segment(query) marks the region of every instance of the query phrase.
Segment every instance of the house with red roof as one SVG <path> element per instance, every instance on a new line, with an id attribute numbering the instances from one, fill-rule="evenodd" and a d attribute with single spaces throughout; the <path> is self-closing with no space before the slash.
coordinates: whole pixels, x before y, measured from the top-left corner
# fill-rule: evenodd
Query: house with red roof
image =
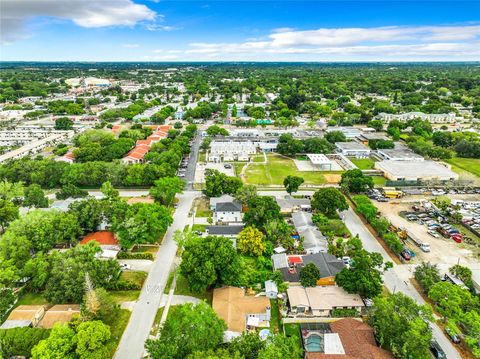
<path id="1" fill-rule="evenodd" d="M 151 126 L 153 133 L 144 140 L 137 140 L 136 145 L 121 161 L 128 164 L 144 163 L 144 157 L 149 151 L 151 146 L 155 143 L 164 138 L 168 137 L 168 130 L 172 127 L 168 125 L 162 125 L 160 126 Z"/>
<path id="2" fill-rule="evenodd" d="M 83 238 L 79 243 L 81 245 L 85 245 L 93 241 L 97 242 L 102 250 L 99 256 L 102 258 L 115 258 L 121 248 L 119 243 L 114 233 L 106 230 L 101 230 L 103 231 L 98 231 L 87 234 Z"/>

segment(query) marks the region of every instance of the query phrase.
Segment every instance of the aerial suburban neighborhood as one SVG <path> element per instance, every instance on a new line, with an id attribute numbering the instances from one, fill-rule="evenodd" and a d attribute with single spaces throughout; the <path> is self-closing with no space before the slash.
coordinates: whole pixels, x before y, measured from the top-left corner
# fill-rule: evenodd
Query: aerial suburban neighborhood
<path id="1" fill-rule="evenodd" d="M 480 358 L 480 65 L 465 54 L 478 54 L 480 31 L 478 14 L 444 0 L 431 16 L 452 19 L 434 26 L 392 26 L 384 2 L 349 2 L 346 13 L 331 2 L 253 2 L 247 15 L 247 2 L 169 2 L 122 0 L 106 2 L 22 2 L 2 0 L 2 52 L 0 64 L 0 358 L 66 359 L 430 359 Z M 358 12 L 360 18 L 383 17 L 373 25 L 321 25 L 321 10 L 329 8 L 333 20 Z M 279 18 L 268 35 L 260 25 L 245 30 L 247 16 L 257 19 Z M 395 17 L 412 8 L 425 15 L 421 2 L 395 2 Z M 51 60 L 43 48 L 59 49 L 60 42 L 73 56 Z M 247 39 L 232 44 L 219 39 L 232 28 Z M 215 23 L 215 36 L 195 27 L 195 21 Z M 139 57 L 154 40 L 169 46 Z M 181 50 L 166 40 L 168 33 L 181 46 L 186 32 L 190 40 Z M 177 27 L 168 21 L 179 12 L 184 14 Z M 309 31 L 307 18 L 325 28 Z M 88 36 L 88 58 L 78 57 L 77 46 L 85 55 Z M 113 44 L 121 38 L 121 51 L 115 52 Z M 293 16 L 288 23 L 279 9 Z M 363 3 L 372 15 L 357 9 Z M 305 24 L 296 18 L 301 9 L 304 18 Z M 336 57 L 339 50 L 352 58 Z M 218 13 L 227 4 L 232 11 Z"/>

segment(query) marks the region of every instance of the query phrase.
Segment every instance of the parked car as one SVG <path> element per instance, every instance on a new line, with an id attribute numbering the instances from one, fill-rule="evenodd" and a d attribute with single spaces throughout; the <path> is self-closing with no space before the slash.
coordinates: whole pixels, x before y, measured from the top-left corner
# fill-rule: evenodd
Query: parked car
<path id="1" fill-rule="evenodd" d="M 452 329 L 448 328 L 445 329 L 445 330 L 448 336 L 449 336 L 453 343 L 458 344 L 459 344 L 461 340 L 460 339 L 459 335 L 455 333 Z"/>
<path id="2" fill-rule="evenodd" d="M 388 199 L 384 197 L 381 197 L 377 199 L 379 202 L 388 202 Z"/>
<path id="3" fill-rule="evenodd" d="M 227 163 L 225 165 L 224 163 L 224 168 L 227 169 L 233 168 L 232 167 L 232 165 Z"/>
<path id="4" fill-rule="evenodd" d="M 435 358 L 438 359 L 445 359 L 447 358 L 445 353 L 440 346 L 436 341 L 432 341 L 430 345 L 430 350 Z"/>
<path id="5" fill-rule="evenodd" d="M 427 233 L 435 238 L 440 238 L 440 235 L 436 232 L 433 230 L 428 230 L 428 232 Z"/>
<path id="6" fill-rule="evenodd" d="M 131 266 L 129 264 L 123 263 L 121 264 L 120 265 L 120 269 L 123 270 L 127 270 L 131 269 Z"/>
<path id="7" fill-rule="evenodd" d="M 452 235 L 451 237 L 455 242 L 460 243 L 462 242 L 462 236 L 457 234 Z"/>
<path id="8" fill-rule="evenodd" d="M 411 255 L 410 255 L 409 251 L 405 250 L 401 252 L 401 256 L 406 260 L 409 261 L 411 259 Z"/>

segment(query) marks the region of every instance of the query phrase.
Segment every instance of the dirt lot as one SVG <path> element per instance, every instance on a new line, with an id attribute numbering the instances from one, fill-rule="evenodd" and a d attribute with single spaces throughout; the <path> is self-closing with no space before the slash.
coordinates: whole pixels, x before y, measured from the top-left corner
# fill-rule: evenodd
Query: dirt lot
<path id="1" fill-rule="evenodd" d="M 409 262 L 416 265 L 422 261 L 429 261 L 438 265 L 441 272 L 445 272 L 453 265 L 459 263 L 468 267 L 478 274 L 480 271 L 479 250 L 472 246 L 463 243 L 459 244 L 450 239 L 441 237 L 435 238 L 427 233 L 427 227 L 418 223 L 409 221 L 398 214 L 403 211 L 412 211 L 411 207 L 414 203 L 418 203 L 426 198 L 418 196 L 409 196 L 399 200 L 393 200 L 385 203 L 375 202 L 375 204 L 382 214 L 394 225 L 410 232 L 415 236 L 425 242 L 430 243 L 431 248 L 431 252 L 427 253 L 423 252 L 411 242 L 407 243 L 408 247 L 415 252 L 416 257 Z"/>

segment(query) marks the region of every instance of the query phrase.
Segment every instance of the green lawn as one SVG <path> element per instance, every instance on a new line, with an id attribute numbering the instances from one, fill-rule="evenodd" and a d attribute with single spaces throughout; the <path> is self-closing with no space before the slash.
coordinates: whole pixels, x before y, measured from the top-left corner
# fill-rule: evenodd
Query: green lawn
<path id="1" fill-rule="evenodd" d="M 206 225 L 200 224 L 193 224 L 192 227 L 192 231 L 196 231 L 205 232 L 206 230 Z"/>
<path id="2" fill-rule="evenodd" d="M 268 160 L 267 164 L 256 163 L 250 164 L 245 174 L 245 180 L 248 184 L 267 185 L 283 185 L 283 179 L 289 175 L 293 175 L 303 177 L 306 184 L 320 185 L 326 182 L 323 172 L 311 171 L 298 171 L 292 159 L 275 154 L 267 155 Z"/>
<path id="3" fill-rule="evenodd" d="M 110 357 L 113 357 L 118 346 L 121 337 L 128 323 L 131 313 L 129 310 L 124 309 L 120 309 L 118 315 L 114 319 L 113 323 L 107 323 L 110 327 L 111 334 L 111 338 L 106 345 L 110 353 Z"/>
<path id="4" fill-rule="evenodd" d="M 300 324 L 284 324 L 284 328 L 285 334 L 288 337 L 292 337 L 297 338 L 298 347 L 302 349 L 303 351 L 303 346 L 302 339 L 300 333 Z"/>
<path id="5" fill-rule="evenodd" d="M 456 157 L 445 161 L 452 165 L 452 170 L 459 174 L 461 178 L 465 171 L 469 174 L 472 174 L 480 178 L 480 159 Z"/>
<path id="6" fill-rule="evenodd" d="M 210 209 L 209 200 L 205 197 L 201 197 L 196 199 L 195 200 L 194 205 L 196 209 L 195 217 L 208 217 L 212 216 L 212 212 Z"/>
<path id="7" fill-rule="evenodd" d="M 201 293 L 195 293 L 191 291 L 190 291 L 187 280 L 181 274 L 177 273 L 176 287 L 174 293 L 174 294 L 190 296 L 198 298 L 202 300 L 204 300 L 210 305 L 211 305 L 213 297 L 213 292 L 212 290 Z"/>
<path id="8" fill-rule="evenodd" d="M 264 162 L 264 158 L 263 154 L 259 154 L 254 156 L 253 157 L 252 159 L 254 163 L 263 162 Z"/>
<path id="9" fill-rule="evenodd" d="M 198 162 L 206 162 L 206 153 L 205 151 L 201 151 L 200 153 L 199 151 L 198 158 Z"/>
<path id="10" fill-rule="evenodd" d="M 130 290 L 128 291 L 109 291 L 109 293 L 114 299 L 117 303 L 127 302 L 128 301 L 136 301 L 140 295 L 140 291 L 138 290 Z"/>
<path id="11" fill-rule="evenodd" d="M 39 305 L 48 304 L 48 301 L 39 293 L 33 293 L 29 292 L 22 295 L 17 303 L 17 305 Z"/>
<path id="12" fill-rule="evenodd" d="M 270 299 L 271 307 L 271 314 L 270 325 L 270 329 L 272 333 L 277 333 L 280 331 L 281 325 L 281 319 L 278 304 L 278 300 L 274 299 Z"/>
<path id="13" fill-rule="evenodd" d="M 168 294 L 174 278 L 175 271 L 171 271 L 169 274 L 164 290 L 164 294 Z"/>
<path id="14" fill-rule="evenodd" d="M 123 271 L 121 275 L 121 279 L 123 279 L 127 281 L 137 283 L 142 286 L 144 282 L 147 277 L 147 272 L 139 271 Z"/>
<path id="15" fill-rule="evenodd" d="M 150 331 L 150 335 L 155 335 L 158 333 L 160 321 L 164 310 L 164 307 L 158 309 L 154 319 L 154 322 Z"/>
<path id="16" fill-rule="evenodd" d="M 386 179 L 382 176 L 372 176 L 375 188 L 376 187 L 385 187 L 386 181 Z"/>
<path id="17" fill-rule="evenodd" d="M 358 167 L 358 168 L 362 170 L 366 170 L 373 169 L 375 161 L 369 158 L 362 159 L 350 158 L 350 161 Z"/>

